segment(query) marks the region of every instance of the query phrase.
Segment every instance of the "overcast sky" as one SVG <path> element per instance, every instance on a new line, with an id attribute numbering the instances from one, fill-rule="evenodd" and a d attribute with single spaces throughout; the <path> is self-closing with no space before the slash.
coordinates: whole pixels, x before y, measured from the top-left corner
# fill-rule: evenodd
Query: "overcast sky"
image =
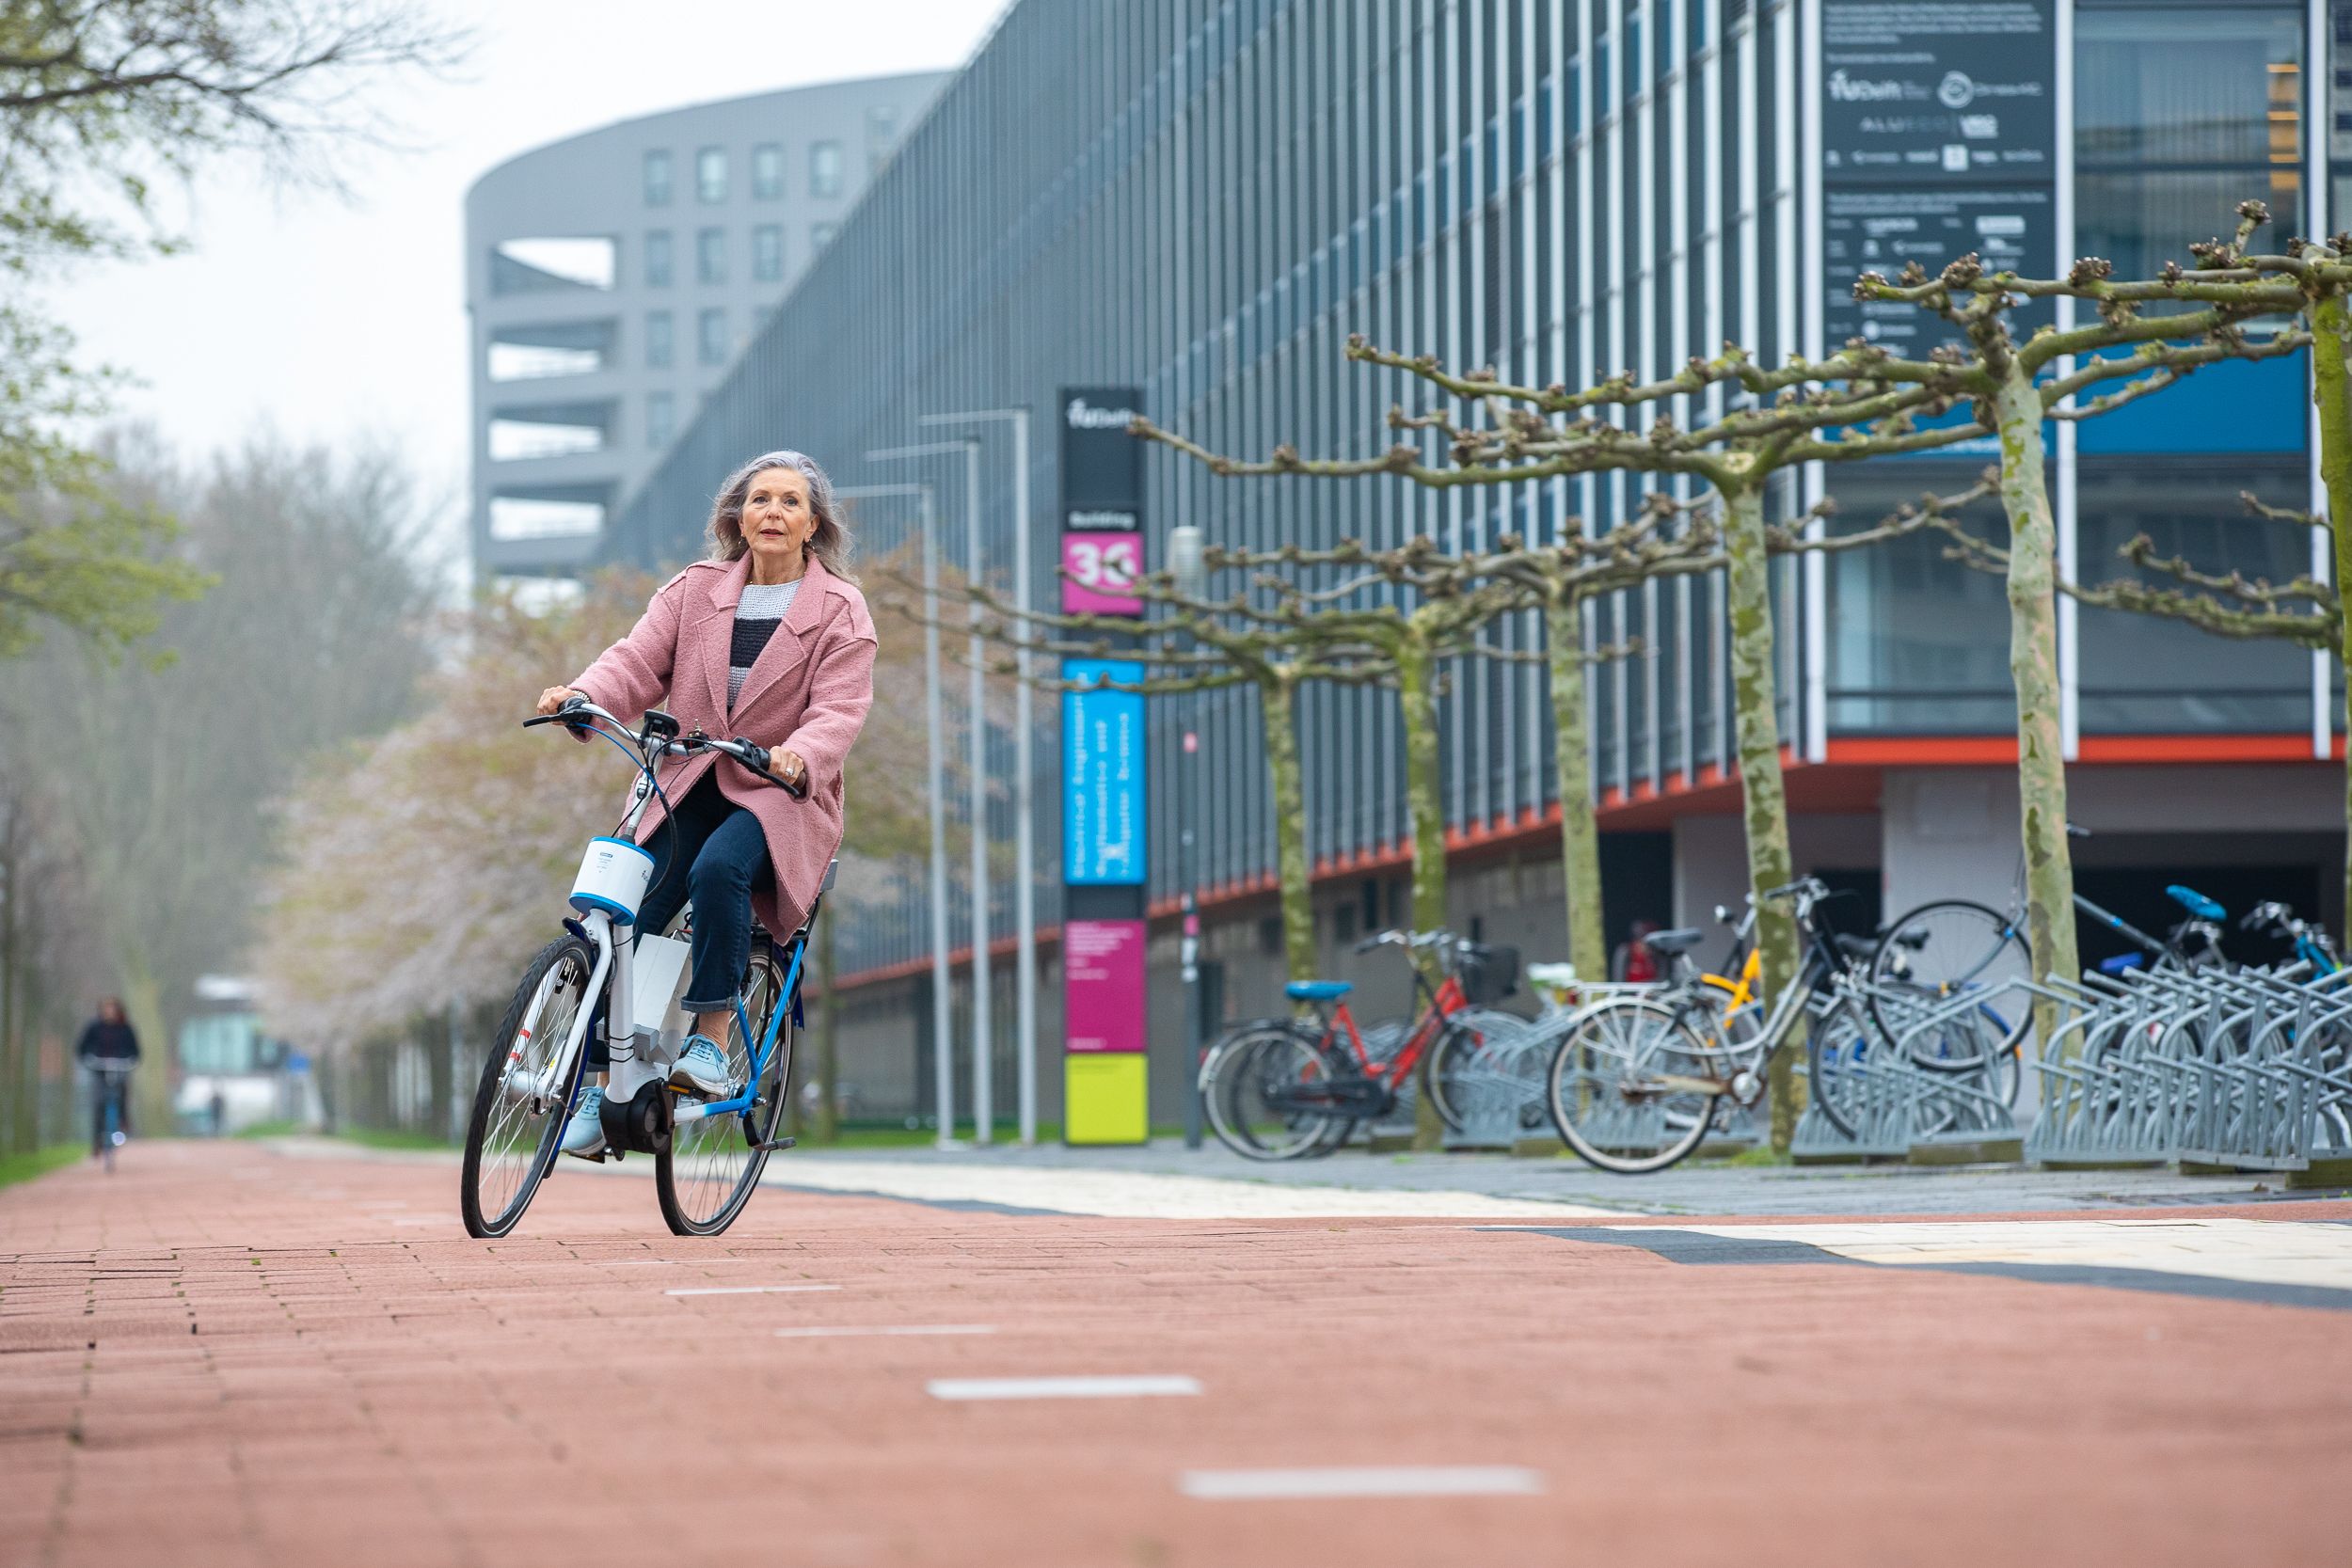
<path id="1" fill-rule="evenodd" d="M 112 364 L 139 381 L 117 400 L 122 413 L 152 421 L 173 446 L 191 453 L 238 442 L 262 420 L 297 438 L 382 431 L 403 443 L 436 491 L 459 498 L 467 461 L 468 351 L 461 262 L 463 192 L 483 171 L 525 150 L 615 120 L 686 103 L 829 80 L 960 66 L 1003 8 L 1003 0 L 503 0 L 471 7 L 479 44 L 456 81 L 410 80 L 385 91 L 413 150 L 353 148 L 340 160 L 353 198 L 273 188 L 244 168 L 208 169 L 194 190 L 186 229 L 193 251 L 178 258 L 78 271 L 48 292 L 53 307 L 79 338 L 84 359 Z"/>

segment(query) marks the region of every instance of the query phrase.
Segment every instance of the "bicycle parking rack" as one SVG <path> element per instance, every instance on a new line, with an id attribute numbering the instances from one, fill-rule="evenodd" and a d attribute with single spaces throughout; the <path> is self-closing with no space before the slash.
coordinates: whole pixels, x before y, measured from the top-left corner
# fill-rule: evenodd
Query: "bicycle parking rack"
<path id="1" fill-rule="evenodd" d="M 1809 1003 L 1809 1028 L 1840 1032 L 1863 1047 L 1843 1070 L 1842 1103 L 1851 1132 L 1841 1130 L 1812 1095 L 1792 1136 L 1791 1156 L 1803 1164 L 1896 1158 L 1928 1164 L 2018 1159 L 2023 1148 L 2010 1108 L 1997 1091 L 1995 1057 L 1990 1049 L 1979 1051 L 1969 1067 L 1929 1066 L 1928 1046 L 1954 1030 L 1967 1030 L 2010 987 L 1973 991 L 1930 1006 L 1851 977 L 1840 977 L 1836 994 Z M 1878 1003 L 1877 1014 L 1900 1010 L 1903 1024 L 1891 1037 L 1877 1026 L 1869 1002 Z"/>
<path id="2" fill-rule="evenodd" d="M 1573 1016 L 1573 1010 L 1550 1008 L 1532 1021 L 1494 1009 L 1476 1008 L 1455 1016 L 1483 1034 L 1484 1042 L 1469 1070 L 1455 1074 L 1452 1081 L 1454 1104 L 1463 1125 L 1446 1136 L 1447 1148 L 1512 1150 L 1525 1139 L 1552 1137 L 1552 1126 L 1545 1101 L 1547 1074 L 1553 1052 Z"/>
<path id="3" fill-rule="evenodd" d="M 2318 977 L 2299 964 L 2279 970 L 2131 972 L 2118 977 L 2086 974 L 2078 985 L 2053 978 L 2034 989 L 2064 1012 L 2047 1059 L 2040 1063 L 2040 1117 L 2026 1149 L 2028 1159 L 2054 1166 L 2166 1164 L 2294 1173 L 2352 1165 L 2352 970 Z"/>

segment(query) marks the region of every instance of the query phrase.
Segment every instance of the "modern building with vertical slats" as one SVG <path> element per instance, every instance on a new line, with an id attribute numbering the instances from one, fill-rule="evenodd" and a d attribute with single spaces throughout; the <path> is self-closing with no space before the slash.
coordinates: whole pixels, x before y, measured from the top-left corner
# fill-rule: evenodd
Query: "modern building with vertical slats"
<path id="1" fill-rule="evenodd" d="M 935 72 L 814 86 L 690 106 L 605 127 L 520 154 L 480 177 L 466 197 L 466 253 L 473 417 L 472 546 L 478 578 L 571 576 L 599 553 L 610 515 L 696 410 L 791 283 L 806 269 L 946 78 Z"/>
<path id="2" fill-rule="evenodd" d="M 1851 304 L 1852 274 L 1974 249 L 2031 271 L 2097 253 L 2136 273 L 2227 227 L 2237 200 L 2267 199 L 2281 239 L 2352 222 L 2344 0 L 1023 0 L 1010 9 L 623 511 L 609 548 L 647 567 L 692 557 L 713 483 L 747 453 L 787 443 L 820 456 L 843 486 L 908 482 L 919 470 L 861 454 L 941 435 L 918 415 L 1023 404 L 1036 412 L 1031 518 L 1013 517 L 1008 445 L 985 429 L 983 572 L 1004 579 L 1016 527 L 1051 530 L 1057 388 L 1136 386 L 1152 418 L 1226 452 L 1369 453 L 1390 443 L 1389 406 L 1418 400 L 1401 377 L 1344 361 L 1348 334 L 1534 384 L 1661 374 L 1731 339 L 1768 362 L 1905 328 Z M 1778 567 L 1779 686 L 1797 860 L 1851 891 L 1856 927 L 1938 895 L 2009 902 L 2019 861 L 2002 587 L 1915 543 Z M 2085 891 L 2145 925 L 2165 924 L 2164 882 L 2189 880 L 2233 908 L 2273 895 L 2339 921 L 2342 706 L 2328 660 L 2281 644 L 2238 643 L 2068 603 L 2062 609 L 2064 709 Z M 1687 580 L 1629 593 L 1596 610 L 1587 638 L 1641 650 L 1591 674 L 1613 943 L 1635 918 L 1701 924 L 1744 886 L 1720 582 Z M 2058 430 L 2050 471 L 2066 569 L 2095 580 L 2137 533 L 2203 566 L 2287 578 L 2326 562 L 2307 531 L 2248 522 L 2238 492 L 2294 506 L 2314 496 L 2303 364 L 2218 368 L 2114 417 Z M 1442 719 L 1455 926 L 1554 958 L 1564 948 L 1548 710 L 1537 669 L 1483 662 L 1457 670 Z M 1221 481 L 1156 450 L 1147 465 L 1151 556 L 1180 519 L 1230 545 L 1486 541 L 1614 522 L 1641 500 L 1626 476 L 1431 495 L 1391 482 Z M 1407 831 L 1392 698 L 1322 687 L 1300 705 L 1324 952 L 1375 1015 L 1404 998 L 1393 954 L 1350 958 L 1350 939 L 1405 917 Z M 1225 1017 L 1278 1007 L 1269 805 L 1250 694 L 1206 699 L 1200 813 L 1212 976 Z M 927 1105 L 924 886 L 919 863 L 841 914 L 857 1114 L 915 1114 Z M 1791 475 L 1775 506 L 1787 517 L 1831 493 L 1847 528 L 1922 491 L 1964 488 L 1986 459 L 1970 453 Z M 1170 942 L 1154 945 L 1155 1116 L 1173 1118 L 1182 1070 Z M 1059 746 L 1041 703 L 1038 844 L 1055 853 Z M 962 559 L 961 459 L 933 467 L 949 560 Z M 1175 814 L 1152 818 L 1152 907 L 1172 909 Z M 859 510 L 869 549 L 907 538 L 906 509 L 879 499 Z M 1009 995 L 994 1006 L 999 1105 L 1011 1081 Z M 1176 736 L 1154 724 L 1154 799 L 1167 804 Z M 1050 942 L 1058 876 L 1028 866 Z M 1053 595 L 1051 536 L 1038 535 L 1036 596 Z M 1532 617 L 1496 629 L 1505 646 L 1539 647 Z M 999 877 L 990 928 L 1009 929 L 1011 890 Z M 991 728 L 992 769 L 1009 770 L 1010 738 Z M 1010 845 L 1002 800 L 983 831 Z"/>

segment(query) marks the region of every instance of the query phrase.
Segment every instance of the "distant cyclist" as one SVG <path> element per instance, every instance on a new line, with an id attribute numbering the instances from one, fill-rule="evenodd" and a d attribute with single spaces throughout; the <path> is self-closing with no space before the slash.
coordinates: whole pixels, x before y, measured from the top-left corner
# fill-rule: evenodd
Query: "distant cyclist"
<path id="1" fill-rule="evenodd" d="M 100 1003 L 98 1014 L 82 1031 L 75 1048 L 76 1060 L 97 1079 L 93 1107 L 93 1159 L 105 1153 L 108 1101 L 115 1101 L 115 1125 L 126 1137 L 129 1131 L 128 1077 L 142 1055 L 138 1040 L 119 999 L 108 996 Z"/>

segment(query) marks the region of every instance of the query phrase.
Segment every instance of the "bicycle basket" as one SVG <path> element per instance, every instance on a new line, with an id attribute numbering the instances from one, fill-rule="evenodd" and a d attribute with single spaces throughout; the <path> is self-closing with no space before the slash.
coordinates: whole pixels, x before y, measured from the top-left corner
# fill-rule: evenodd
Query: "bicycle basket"
<path id="1" fill-rule="evenodd" d="M 1518 947 L 1499 944 L 1465 943 L 1460 950 L 1456 973 L 1467 1003 L 1475 1006 L 1492 1005 L 1513 995 L 1518 989 L 1521 958 Z"/>

